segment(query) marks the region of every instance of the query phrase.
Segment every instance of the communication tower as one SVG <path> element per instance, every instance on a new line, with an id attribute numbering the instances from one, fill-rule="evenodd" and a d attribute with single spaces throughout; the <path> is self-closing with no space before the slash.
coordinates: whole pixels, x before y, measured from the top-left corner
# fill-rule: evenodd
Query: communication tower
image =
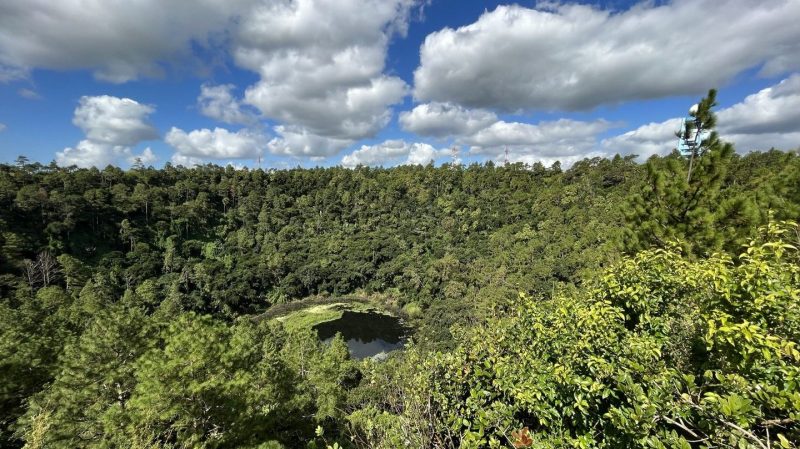
<path id="1" fill-rule="evenodd" d="M 453 145 L 450 150 L 452 161 L 452 163 L 454 167 L 458 165 L 459 161 L 459 149 L 457 145 Z"/>
<path id="2" fill-rule="evenodd" d="M 678 139 L 677 150 L 689 158 L 689 168 L 687 176 L 687 182 L 690 180 L 693 167 L 694 159 L 698 156 L 698 152 L 701 145 L 707 134 L 702 127 L 702 122 L 697 116 L 699 106 L 696 104 L 689 108 L 689 116 L 682 120 L 680 132 L 676 133 Z"/>

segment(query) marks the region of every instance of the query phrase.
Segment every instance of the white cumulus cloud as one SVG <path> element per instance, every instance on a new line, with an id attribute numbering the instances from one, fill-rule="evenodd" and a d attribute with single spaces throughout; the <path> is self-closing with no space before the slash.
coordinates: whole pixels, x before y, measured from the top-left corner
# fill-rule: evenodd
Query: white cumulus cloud
<path id="1" fill-rule="evenodd" d="M 427 36 L 421 50 L 421 62 L 414 75 L 414 96 L 420 101 L 454 102 L 464 106 L 514 111 L 519 109 L 584 110 L 605 104 L 683 94 L 701 94 L 710 87 L 722 86 L 744 70 L 756 67 L 765 75 L 776 75 L 800 68 L 800 3 L 796 0 L 675 0 L 671 2 L 645 2 L 619 13 L 578 4 L 542 3 L 535 9 L 515 5 L 498 7 L 493 11 L 484 13 L 475 23 L 455 29 L 446 28 Z"/>
<path id="2" fill-rule="evenodd" d="M 235 40 L 234 57 L 237 64 L 258 73 L 262 79 L 245 92 L 245 101 L 259 109 L 264 116 L 281 122 L 284 130 L 275 129 L 280 135 L 290 128 L 293 135 L 312 136 L 333 141 L 316 147 L 308 147 L 308 139 L 284 139 L 271 146 L 284 154 L 315 156 L 325 156 L 343 140 L 354 140 L 373 136 L 391 120 L 391 106 L 400 102 L 409 89 L 400 78 L 383 74 L 389 40 L 396 33 L 404 34 L 410 9 L 416 2 L 412 0 L 341 0 L 336 2 L 316 0 L 295 0 L 260 4 L 243 18 Z"/>
<path id="3" fill-rule="evenodd" d="M 203 159 L 207 158 L 216 159 L 230 159 L 257 158 L 263 153 L 267 143 L 266 137 L 259 132 L 246 129 L 233 132 L 223 128 L 193 130 L 188 133 L 181 129 L 174 127 L 166 134 L 165 142 L 170 145 L 182 156 Z"/>
<path id="4" fill-rule="evenodd" d="M 154 108 L 131 99 L 104 95 L 102 96 L 83 96 L 74 112 L 73 123 L 83 130 L 86 138 L 73 147 L 69 147 L 56 153 L 56 162 L 63 166 L 76 165 L 80 167 L 96 166 L 101 167 L 111 164 L 117 164 L 121 160 L 129 160 L 138 157 L 149 159 L 154 156 L 151 151 L 146 150 L 142 155 L 133 155 L 132 147 L 143 141 L 159 138 L 158 132 L 148 120 L 150 114 L 154 113 Z"/>
<path id="5" fill-rule="evenodd" d="M 748 96 L 742 102 L 718 112 L 718 122 L 721 133 L 736 135 L 741 134 L 764 134 L 800 131 L 800 74 L 795 74 L 775 85 Z"/>
<path id="6" fill-rule="evenodd" d="M 460 106 L 448 103 L 439 103 L 435 102 L 418 105 L 411 110 L 402 112 L 399 117 L 399 121 L 404 130 L 425 136 L 442 137 L 470 135 L 498 121 L 497 115 L 489 111 L 478 109 L 467 109 Z"/>
<path id="7" fill-rule="evenodd" d="M 147 0 L 125 1 L 41 0 L 4 0 L 0 5 L 0 80 L 24 77 L 30 68 L 63 69 L 91 69 L 98 79 L 114 82 L 124 82 L 144 76 L 160 76 L 170 61 L 177 64 L 193 59 L 191 45 L 198 45 L 210 48 L 225 35 L 225 31 L 256 0 Z"/>
<path id="8" fill-rule="evenodd" d="M 154 139 L 158 138 L 158 131 L 147 121 L 147 117 L 154 111 L 153 107 L 141 104 L 131 99 L 104 95 L 102 96 L 85 96 L 81 98 L 74 114 L 73 123 L 84 131 L 88 140 L 97 143 L 124 146 L 132 146 L 141 141 Z"/>
<path id="9" fill-rule="evenodd" d="M 202 113 L 207 116 L 226 123 L 233 124 L 242 124 L 246 125 L 253 124 L 256 120 L 255 115 L 243 108 L 241 104 L 232 92 L 235 86 L 231 84 L 218 85 L 216 86 L 205 84 L 201 86 L 201 93 L 198 98 L 198 104 Z"/>
<path id="10" fill-rule="evenodd" d="M 56 161 L 59 166 L 70 166 L 74 165 L 83 168 L 92 167 L 92 166 L 101 168 L 110 165 L 119 165 L 123 160 L 132 165 L 137 159 L 141 160 L 143 164 L 148 165 L 158 159 L 150 148 L 146 148 L 141 154 L 135 154 L 130 147 L 126 146 L 112 145 L 94 142 L 90 140 L 81 140 L 75 147 L 68 147 L 61 151 L 56 153 Z"/>
<path id="11" fill-rule="evenodd" d="M 359 165 L 376 166 L 390 166 L 402 164 L 419 165 L 425 165 L 431 161 L 448 154 L 448 150 L 444 149 L 438 150 L 429 144 L 416 142 L 410 143 L 403 140 L 388 140 L 379 144 L 370 146 L 364 145 L 359 149 L 343 157 L 341 162 L 344 167 L 354 167 Z"/>
<path id="12" fill-rule="evenodd" d="M 171 159 L 171 163 L 175 165 L 179 165 L 190 168 L 196 166 L 203 165 L 204 161 L 200 158 L 189 156 L 184 155 L 179 153 L 173 153 Z"/>
<path id="13" fill-rule="evenodd" d="M 416 106 L 413 110 L 402 113 L 399 120 L 404 129 L 422 135 L 442 138 L 451 136 L 456 146 L 467 146 L 471 155 L 487 156 L 497 162 L 505 161 L 530 163 L 539 162 L 549 164 L 557 160 L 567 163 L 571 163 L 584 157 L 593 157 L 603 154 L 598 148 L 598 135 L 619 125 L 605 120 L 584 121 L 564 119 L 535 123 L 513 122 L 501 120 L 493 112 L 482 109 L 469 109 L 455 104 L 434 102 Z"/>
<path id="14" fill-rule="evenodd" d="M 682 119 L 677 118 L 659 122 L 652 122 L 617 136 L 602 140 L 601 146 L 610 154 L 638 154 L 642 160 L 654 154 L 665 155 L 677 146 L 677 140 L 676 133 L 680 131 Z"/>
<path id="15" fill-rule="evenodd" d="M 310 132 L 305 128 L 279 125 L 275 127 L 275 131 L 280 137 L 273 138 L 268 144 L 268 148 L 271 153 L 279 155 L 299 157 L 304 156 L 316 159 L 330 156 L 353 144 L 355 140 L 347 138 L 336 138 L 321 136 Z"/>
<path id="16" fill-rule="evenodd" d="M 718 129 L 721 137 L 734 143 L 738 152 L 744 152 L 774 148 L 788 150 L 800 148 L 800 74 L 795 74 L 775 85 L 748 96 L 742 102 L 718 112 Z"/>
<path id="17" fill-rule="evenodd" d="M 119 159 L 129 157 L 129 147 L 109 145 L 101 143 L 92 142 L 91 140 L 81 140 L 78 144 L 73 147 L 67 147 L 62 151 L 56 153 L 56 160 L 59 165 L 64 166 L 70 166 L 75 165 L 82 168 L 94 166 L 101 168 L 113 163 Z"/>
<path id="18" fill-rule="evenodd" d="M 127 160 L 129 164 L 134 164 L 139 162 L 145 166 L 148 166 L 158 160 L 158 158 L 155 154 L 150 147 L 145 148 L 141 154 L 129 156 Z"/>
<path id="19" fill-rule="evenodd" d="M 509 151 L 509 160 L 527 162 L 538 161 L 577 160 L 590 155 L 595 155 L 598 135 L 618 125 L 605 120 L 583 121 L 560 119 L 553 121 L 545 121 L 535 124 L 499 121 L 473 135 L 462 138 L 460 141 L 470 146 L 470 154 L 490 155 L 495 161 L 505 157 L 505 150 Z"/>

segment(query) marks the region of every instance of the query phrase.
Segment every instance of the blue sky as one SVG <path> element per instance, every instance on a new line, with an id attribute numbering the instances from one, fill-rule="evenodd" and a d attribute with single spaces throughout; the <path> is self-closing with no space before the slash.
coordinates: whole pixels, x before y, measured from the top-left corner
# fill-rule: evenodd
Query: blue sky
<path id="1" fill-rule="evenodd" d="M 617 154 L 660 155 L 672 149 L 678 118 L 711 87 L 719 88 L 719 132 L 742 152 L 773 147 L 790 150 L 800 145 L 800 0 L 720 0 L 541 2 L 518 3 L 442 0 L 176 0 L 168 3 L 152 0 L 82 3 L 77 0 L 8 0 L 0 4 L 0 162 L 11 162 L 20 154 L 43 163 L 128 167 L 138 157 L 148 165 L 212 163 L 263 167 L 385 165 L 450 161 L 453 147 L 460 162 L 504 160 L 551 163 L 558 159 L 567 165 L 582 158 Z"/>

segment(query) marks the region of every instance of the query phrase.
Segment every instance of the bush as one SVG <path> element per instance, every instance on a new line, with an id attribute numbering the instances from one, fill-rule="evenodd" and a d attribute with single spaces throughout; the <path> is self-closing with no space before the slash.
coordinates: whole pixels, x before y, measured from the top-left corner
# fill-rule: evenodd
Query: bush
<path id="1" fill-rule="evenodd" d="M 467 333 L 465 341 L 454 351 L 430 357 L 407 387 L 406 410 L 426 408 L 425 421 L 415 427 L 427 447 L 569 447 L 586 448 L 619 447 L 663 448 L 670 447 L 796 447 L 800 437 L 800 353 L 797 342 L 800 334 L 800 257 L 796 243 L 798 228 L 794 223 L 770 223 L 736 260 L 721 254 L 696 262 L 684 256 L 676 246 L 642 252 L 619 263 L 580 293 L 560 295 L 538 302 L 521 293 L 510 314 L 489 320 L 486 325 Z M 430 392 L 432 398 L 414 392 Z"/>

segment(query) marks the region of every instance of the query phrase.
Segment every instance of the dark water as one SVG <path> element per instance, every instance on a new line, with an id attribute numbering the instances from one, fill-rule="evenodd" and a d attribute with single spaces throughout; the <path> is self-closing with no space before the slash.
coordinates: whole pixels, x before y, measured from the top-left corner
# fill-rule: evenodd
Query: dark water
<path id="1" fill-rule="evenodd" d="M 369 357 L 379 359 L 384 358 L 388 352 L 403 348 L 408 330 L 398 318 L 374 312 L 364 312 L 344 311 L 340 319 L 319 324 L 313 328 L 318 332 L 319 338 L 325 342 L 330 342 L 337 332 L 341 333 L 349 349 L 351 356 L 358 359 Z"/>

